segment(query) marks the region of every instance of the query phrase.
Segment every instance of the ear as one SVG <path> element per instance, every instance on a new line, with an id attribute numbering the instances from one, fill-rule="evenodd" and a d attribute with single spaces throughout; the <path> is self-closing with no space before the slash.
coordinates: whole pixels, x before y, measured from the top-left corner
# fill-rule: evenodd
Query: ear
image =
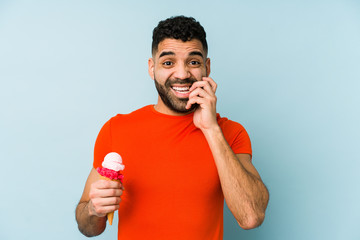
<path id="1" fill-rule="evenodd" d="M 148 63 L 148 72 L 151 78 L 154 80 L 154 62 L 152 58 L 149 58 Z"/>
<path id="2" fill-rule="evenodd" d="M 207 58 L 206 61 L 205 65 L 206 67 L 206 77 L 209 77 L 211 70 L 210 64 L 211 66 L 210 62 L 210 58 Z"/>

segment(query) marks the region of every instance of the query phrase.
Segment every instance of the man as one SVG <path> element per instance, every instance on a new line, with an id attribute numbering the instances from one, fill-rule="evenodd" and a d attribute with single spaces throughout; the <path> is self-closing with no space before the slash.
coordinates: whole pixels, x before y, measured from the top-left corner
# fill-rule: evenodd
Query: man
<path id="1" fill-rule="evenodd" d="M 81 198 L 76 210 L 76 217 L 80 231 L 87 236 L 95 236 L 100 234 L 106 229 L 106 213 L 119 210 L 118 239 L 222 239 L 223 231 L 223 205 L 224 199 L 239 225 L 245 229 L 255 228 L 261 224 L 264 218 L 268 200 L 268 192 L 252 162 L 250 140 L 245 130 L 240 124 L 221 117 L 216 113 L 216 83 L 210 77 L 210 60 L 207 56 L 206 34 L 202 26 L 192 18 L 178 16 L 161 21 L 153 32 L 152 55 L 148 62 L 148 70 L 159 94 L 157 104 L 146 106 L 129 114 L 120 114 L 110 119 L 101 130 L 95 144 L 94 163 Z M 100 167 L 105 155 L 110 152 L 117 152 L 122 156 L 125 166 L 123 183 L 101 180 L 95 168 Z"/>

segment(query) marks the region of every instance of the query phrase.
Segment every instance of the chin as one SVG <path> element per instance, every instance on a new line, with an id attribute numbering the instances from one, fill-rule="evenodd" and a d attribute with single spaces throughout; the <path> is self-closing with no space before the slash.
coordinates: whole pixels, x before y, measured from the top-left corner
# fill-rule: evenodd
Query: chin
<path id="1" fill-rule="evenodd" d="M 199 104 L 196 103 L 194 104 L 188 109 L 185 108 L 185 106 L 182 108 L 176 108 L 172 106 L 170 107 L 169 108 L 174 111 L 180 113 L 189 113 L 195 110 L 199 107 Z"/>

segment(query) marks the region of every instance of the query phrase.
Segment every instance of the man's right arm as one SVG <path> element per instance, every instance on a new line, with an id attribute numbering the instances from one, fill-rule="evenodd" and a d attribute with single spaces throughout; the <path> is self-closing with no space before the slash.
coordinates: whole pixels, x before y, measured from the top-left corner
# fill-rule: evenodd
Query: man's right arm
<path id="1" fill-rule="evenodd" d="M 106 226 L 106 214 L 118 210 L 121 199 L 120 196 L 122 195 L 123 189 L 122 184 L 118 182 L 114 181 L 100 180 L 100 176 L 95 169 L 92 169 L 87 179 L 83 193 L 79 203 L 76 208 L 76 218 L 80 232 L 89 237 L 96 236 L 100 234 L 105 230 Z"/>

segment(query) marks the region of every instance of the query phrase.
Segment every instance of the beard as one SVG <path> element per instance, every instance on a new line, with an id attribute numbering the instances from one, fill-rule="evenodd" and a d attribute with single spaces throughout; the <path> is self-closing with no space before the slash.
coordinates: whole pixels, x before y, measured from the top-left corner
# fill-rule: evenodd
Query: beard
<path id="1" fill-rule="evenodd" d="M 157 81 L 155 76 L 154 75 L 154 80 L 156 88 L 160 97 L 166 106 L 171 110 L 178 113 L 187 113 L 191 112 L 196 109 L 199 105 L 197 104 L 192 104 L 190 108 L 188 109 L 185 108 L 189 99 L 187 98 L 179 98 L 174 95 L 171 90 L 171 85 L 174 84 L 192 84 L 198 80 L 192 78 L 182 79 L 174 79 L 176 80 L 167 79 L 164 85 L 162 85 Z"/>

